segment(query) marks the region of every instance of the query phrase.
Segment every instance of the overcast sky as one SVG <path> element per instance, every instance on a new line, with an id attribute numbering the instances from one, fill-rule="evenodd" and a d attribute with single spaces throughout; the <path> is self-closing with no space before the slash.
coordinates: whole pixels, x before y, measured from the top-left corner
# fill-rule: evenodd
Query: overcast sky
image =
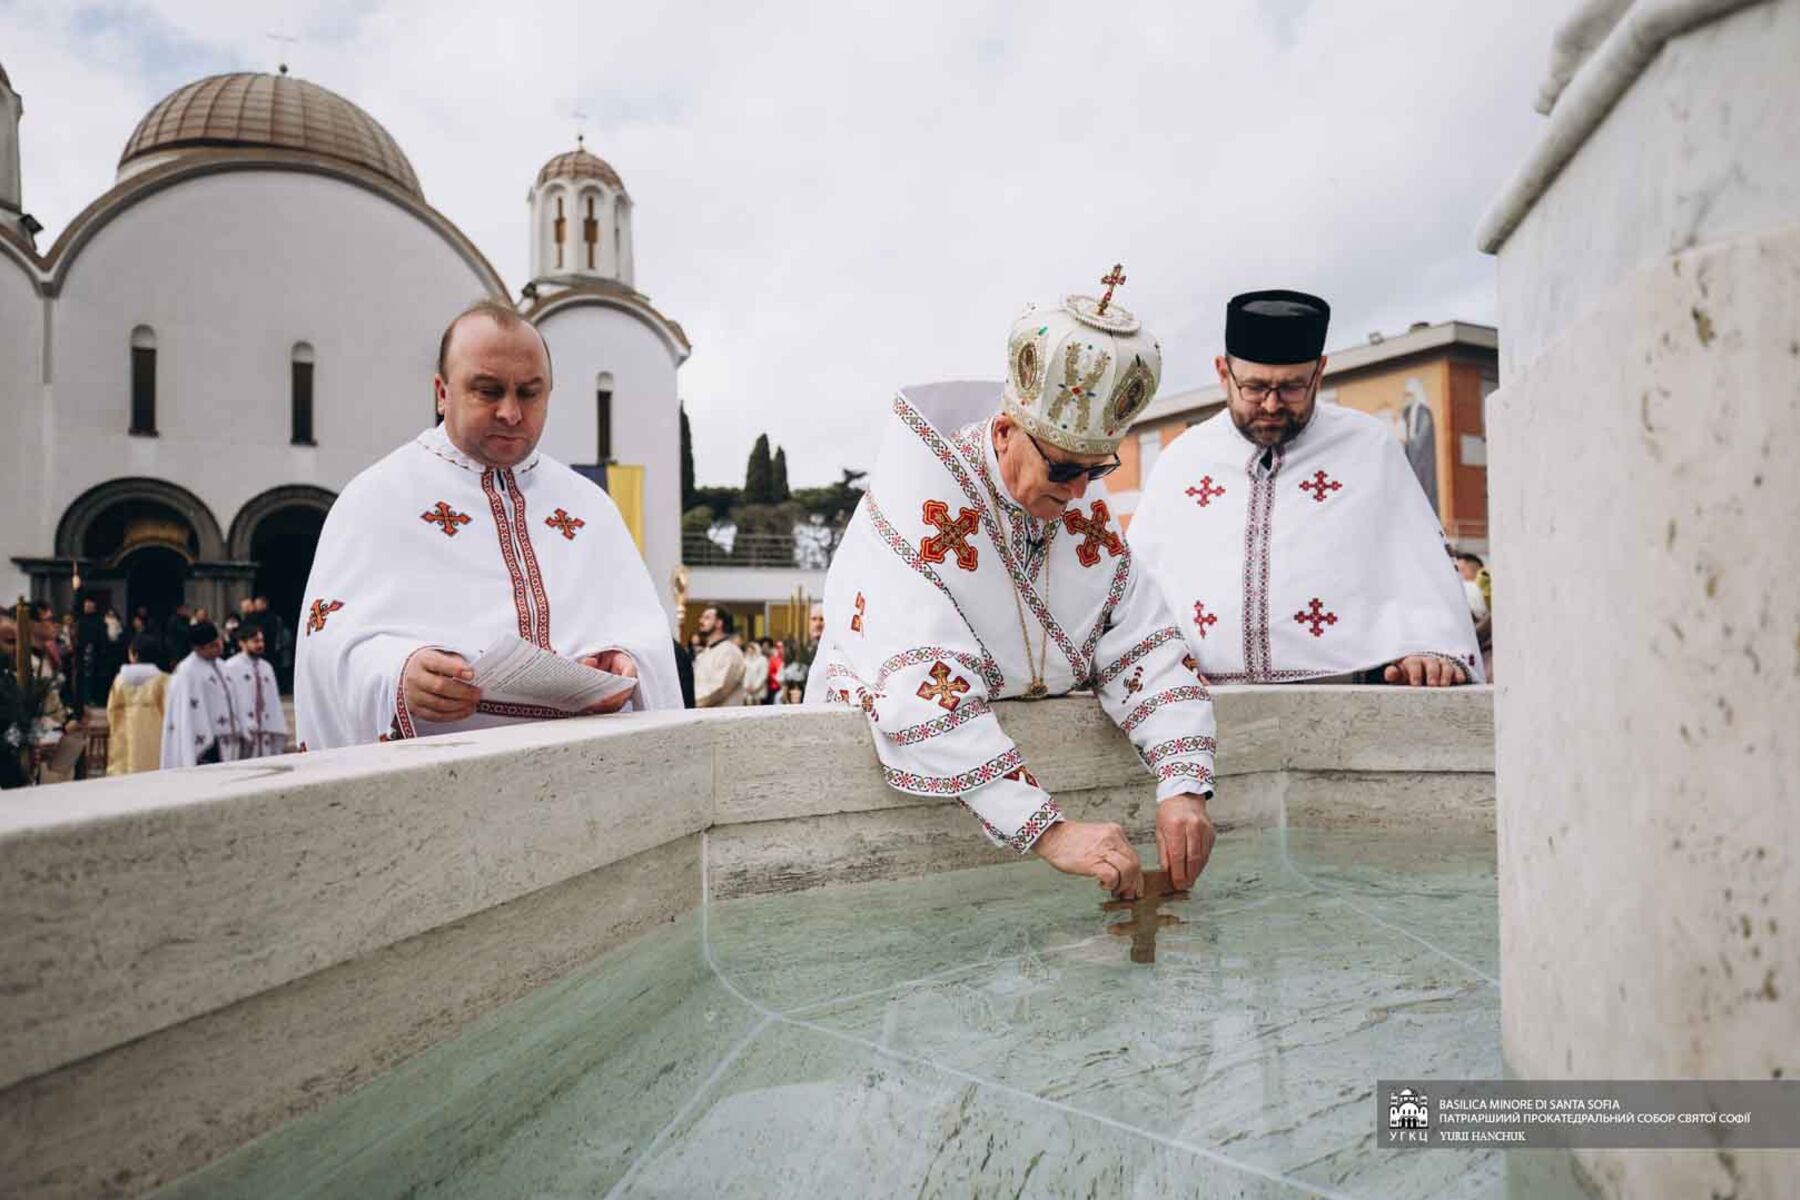
<path id="1" fill-rule="evenodd" d="M 794 485 L 820 483 L 872 462 L 888 397 L 906 382 L 1001 376 L 1006 328 L 1025 302 L 1098 289 L 1097 277 L 1121 260 L 1130 279 L 1119 296 L 1163 341 L 1165 391 L 1209 382 L 1227 297 L 1250 287 L 1285 286 L 1317 291 L 1334 304 L 1333 347 L 1422 320 L 1494 320 L 1493 262 L 1473 249 L 1473 228 L 1542 128 L 1531 104 L 1564 3 L 1559 0 L 1189 0 L 1177 3 L 948 2 L 775 4 L 447 3 L 414 0 L 263 4 L 202 0 L 80 5 L 60 0 L 0 0 L 0 58 L 26 103 L 22 143 L 25 207 L 45 224 L 41 248 L 113 180 L 119 152 L 142 114 L 168 91 L 208 73 L 272 69 L 284 53 L 296 74 L 348 96 L 386 126 L 412 160 L 428 200 L 474 238 L 515 292 L 527 279 L 526 193 L 544 159 L 573 145 L 580 109 L 588 146 L 619 170 L 634 201 L 638 288 L 687 328 L 695 351 L 678 378 L 694 427 L 699 481 L 737 484 L 758 431 L 787 448 Z"/>

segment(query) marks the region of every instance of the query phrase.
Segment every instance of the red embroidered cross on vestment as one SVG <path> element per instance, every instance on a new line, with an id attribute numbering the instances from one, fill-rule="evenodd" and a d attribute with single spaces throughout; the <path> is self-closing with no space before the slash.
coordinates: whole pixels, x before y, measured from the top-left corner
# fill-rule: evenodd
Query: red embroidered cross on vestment
<path id="1" fill-rule="evenodd" d="M 316 631 L 321 631 L 325 628 L 329 615 L 342 609 L 344 605 L 341 601 L 333 600 L 328 603 L 322 599 L 315 599 L 310 607 L 306 629 L 306 637 Z"/>
<path id="2" fill-rule="evenodd" d="M 566 540 L 574 540 L 577 530 L 585 526 L 585 521 L 579 518 L 572 517 L 561 507 L 557 507 L 553 515 L 545 518 L 545 524 L 558 530 Z"/>
<path id="3" fill-rule="evenodd" d="M 1215 486 L 1210 475 L 1204 475 L 1201 480 L 1198 488 L 1190 487 L 1186 489 L 1185 494 L 1196 499 L 1198 505 L 1203 508 L 1208 506 L 1211 500 L 1226 493 L 1226 489 L 1222 486 Z"/>
<path id="4" fill-rule="evenodd" d="M 1325 611 L 1321 599 L 1313 597 L 1308 608 L 1294 614 L 1294 620 L 1303 625 L 1309 625 L 1311 634 L 1316 638 L 1322 637 L 1322 626 L 1336 625 L 1338 618 L 1335 613 Z"/>
<path id="5" fill-rule="evenodd" d="M 916 694 L 921 699 L 935 699 L 939 705 L 949 711 L 954 711 L 961 703 L 960 697 L 968 692 L 971 686 L 968 680 L 954 673 L 942 660 L 935 662 L 930 672 L 930 680 L 921 683 Z"/>
<path id="6" fill-rule="evenodd" d="M 421 514 L 421 519 L 428 523 L 438 525 L 446 536 L 454 537 L 458 531 L 458 526 L 470 524 L 471 518 L 468 514 L 455 512 L 448 503 L 441 500 L 436 503 L 434 508 Z"/>
<path id="7" fill-rule="evenodd" d="M 1090 568 L 1100 562 L 1102 547 L 1110 556 L 1117 557 L 1123 554 L 1124 546 L 1119 536 L 1108 527 L 1110 514 L 1105 501 L 1095 500 L 1091 507 L 1091 516 L 1083 517 L 1077 509 L 1066 510 L 1061 514 L 1064 525 L 1070 534 L 1084 534 L 1084 540 L 1076 549 L 1077 560 L 1085 567 Z"/>
<path id="8" fill-rule="evenodd" d="M 930 563 L 943 563 L 949 555 L 954 554 L 957 567 L 967 571 L 976 571 L 978 563 L 978 551 L 966 540 L 979 529 L 980 516 L 976 509 L 963 506 L 955 520 L 950 518 L 948 505 L 944 501 L 928 500 L 923 503 L 922 519 L 940 531 L 923 539 L 919 548 L 920 559 Z"/>
<path id="9" fill-rule="evenodd" d="M 1196 601 L 1194 605 L 1194 620 L 1200 637 L 1204 639 L 1207 635 L 1208 627 L 1218 622 L 1216 614 L 1205 612 L 1203 602 Z"/>
<path id="10" fill-rule="evenodd" d="M 1327 492 L 1334 492 L 1341 489 L 1343 485 L 1340 481 L 1330 479 L 1323 469 L 1317 471 L 1311 479 L 1303 481 L 1298 485 L 1301 490 L 1310 492 L 1316 503 L 1323 503 L 1327 496 Z"/>

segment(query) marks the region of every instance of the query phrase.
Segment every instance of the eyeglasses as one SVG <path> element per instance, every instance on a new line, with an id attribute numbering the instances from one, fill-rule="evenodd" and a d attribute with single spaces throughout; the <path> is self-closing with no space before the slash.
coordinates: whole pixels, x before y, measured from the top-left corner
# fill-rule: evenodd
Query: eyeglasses
<path id="1" fill-rule="evenodd" d="M 1277 396 L 1280 403 L 1289 405 L 1301 403 L 1317 381 L 1319 370 L 1317 366 L 1305 382 L 1271 385 L 1259 382 L 1244 383 L 1238 380 L 1228 363 L 1226 372 L 1242 396 L 1252 404 L 1260 406 L 1273 394 Z"/>
<path id="2" fill-rule="evenodd" d="M 1058 484 L 1069 484 L 1084 476 L 1090 481 L 1101 479 L 1119 469 L 1121 463 L 1116 454 L 1111 462 L 1090 466 L 1064 461 L 1052 460 L 1045 452 L 1035 436 L 1026 433 L 1028 438 L 1046 464 L 1048 481 Z"/>

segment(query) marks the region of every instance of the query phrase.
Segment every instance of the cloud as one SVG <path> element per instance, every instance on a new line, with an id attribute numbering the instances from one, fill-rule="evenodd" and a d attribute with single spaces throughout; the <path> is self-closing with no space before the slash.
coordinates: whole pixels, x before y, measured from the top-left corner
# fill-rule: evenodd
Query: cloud
<path id="1" fill-rule="evenodd" d="M 270 31 L 302 39 L 286 50 L 296 73 L 345 94 L 384 123 L 412 159 L 429 200 L 472 236 L 515 289 L 527 280 L 526 191 L 542 161 L 574 140 L 573 108 L 586 112 L 587 144 L 619 169 L 636 203 L 638 285 L 689 330 L 696 352 L 681 374 L 702 482 L 736 482 L 757 432 L 787 447 L 793 481 L 812 484 L 873 461 L 885 402 L 897 385 L 926 379 L 998 377 L 1005 329 L 1023 303 L 1092 288 L 1114 260 L 1131 276 L 1120 297 L 1163 339 L 1167 388 L 1205 381 L 1228 295 L 1253 286 L 1311 287 L 1334 302 L 1334 347 L 1420 319 L 1493 319 L 1492 263 L 1473 249 L 1472 227 L 1531 143 L 1541 122 L 1530 106 L 1561 4 L 1286 0 L 1118 5 L 931 0 L 908 4 L 654 6 L 560 2 L 451 6 L 421 1 L 265 6 L 171 1 L 73 8 L 36 0 L 0 5 L 0 47 L 28 106 L 23 147 L 27 207 L 54 232 L 111 182 L 117 152 L 146 108 L 185 79 L 225 69 L 269 69 L 282 48 Z"/>

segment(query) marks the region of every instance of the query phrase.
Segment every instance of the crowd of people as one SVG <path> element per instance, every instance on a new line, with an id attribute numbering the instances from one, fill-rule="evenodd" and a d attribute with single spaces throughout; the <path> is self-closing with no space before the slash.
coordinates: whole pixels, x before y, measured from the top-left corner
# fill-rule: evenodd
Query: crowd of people
<path id="1" fill-rule="evenodd" d="M 737 629 L 734 613 L 721 606 L 710 606 L 702 612 L 696 630 L 684 650 L 691 664 L 694 683 L 688 706 L 698 708 L 801 703 L 812 662 L 817 653 L 824 629 L 823 606 L 814 604 L 809 611 L 807 638 L 752 638 Z"/>
<path id="2" fill-rule="evenodd" d="M 127 619 L 94 595 L 83 595 L 77 612 L 59 613 L 45 600 L 26 604 L 22 629 L 15 611 L 0 616 L 0 787 L 131 773 L 284 752 L 289 741 L 280 697 L 292 675 L 293 630 L 263 595 L 247 597 L 217 626 L 206 608 L 181 604 L 163 621 L 140 607 Z M 208 689 L 189 679 L 200 663 L 218 680 Z"/>

